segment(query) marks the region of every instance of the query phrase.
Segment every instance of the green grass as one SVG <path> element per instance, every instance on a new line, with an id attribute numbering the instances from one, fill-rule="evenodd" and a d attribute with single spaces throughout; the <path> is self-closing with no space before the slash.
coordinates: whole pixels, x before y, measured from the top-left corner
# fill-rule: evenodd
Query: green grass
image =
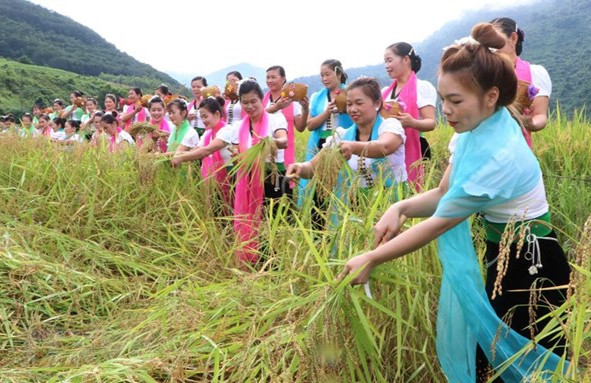
<path id="1" fill-rule="evenodd" d="M 374 301 L 367 298 L 361 289 L 335 279 L 347 259 L 371 246 L 371 228 L 392 199 L 392 192 L 377 192 L 352 209 L 340 208 L 345 220 L 334 230 L 311 232 L 306 211 L 289 217 L 283 212 L 261 222 L 261 235 L 267 244 L 266 271 L 246 270 L 234 258 L 235 241 L 231 219 L 217 217 L 194 166 L 172 171 L 166 162 L 142 162 L 133 151 L 113 156 L 85 148 L 63 151 L 42 140 L 19 140 L 0 138 L 0 224 L 0 382 L 227 382 L 250 381 L 293 382 L 445 382 L 435 354 L 435 325 L 441 270 L 434 243 L 404 258 L 377 268 L 372 274 L 371 285 Z M 584 237 L 582 228 L 591 211 L 589 122 L 580 114 L 573 120 L 553 119 L 548 129 L 534 135 L 534 144 L 544 171 L 547 192 L 560 238 L 573 261 L 579 264 L 576 293 L 563 309 L 569 320 L 564 326 L 576 363 L 571 380 L 577 382 L 590 378 L 591 301 L 590 228 Z M 446 163 L 446 144 L 452 132 L 443 126 L 428 135 L 435 155 L 428 172 L 428 185 L 436 185 Z"/>

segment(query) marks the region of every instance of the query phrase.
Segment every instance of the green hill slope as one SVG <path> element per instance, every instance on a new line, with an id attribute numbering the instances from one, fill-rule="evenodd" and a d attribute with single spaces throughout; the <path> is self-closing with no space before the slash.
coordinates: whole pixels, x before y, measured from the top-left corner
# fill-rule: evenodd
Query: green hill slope
<path id="1" fill-rule="evenodd" d="M 177 88 L 180 84 L 170 76 L 136 60 L 132 57 L 118 50 L 114 45 L 109 43 L 92 30 L 60 14 L 23 0 L 0 0 L 0 56 L 35 64 L 57 68 L 85 75 L 98 76 L 102 74 L 120 75 L 134 77 L 146 78 L 148 82 L 158 84 L 163 82 Z"/>
<path id="2" fill-rule="evenodd" d="M 107 81 L 98 77 L 84 76 L 63 70 L 24 64 L 6 59 L 0 58 L 0 113 L 5 114 L 10 112 L 19 117 L 24 111 L 29 111 L 35 102 L 47 106 L 51 106 L 55 98 L 61 98 L 67 101 L 72 90 L 81 90 L 90 96 L 98 97 L 102 103 L 105 93 L 114 93 L 118 95 L 125 95 L 131 86 Z"/>

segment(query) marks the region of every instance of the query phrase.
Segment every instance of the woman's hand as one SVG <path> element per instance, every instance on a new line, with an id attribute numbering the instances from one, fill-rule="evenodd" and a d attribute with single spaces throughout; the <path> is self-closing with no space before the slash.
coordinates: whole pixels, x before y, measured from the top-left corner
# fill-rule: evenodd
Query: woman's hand
<path id="1" fill-rule="evenodd" d="M 286 174 L 286 178 L 293 179 L 305 178 L 306 179 L 313 177 L 314 173 L 314 167 L 311 161 L 307 161 L 307 162 L 291 164 L 287 169 Z"/>
<path id="2" fill-rule="evenodd" d="M 289 165 L 286 171 L 286 178 L 293 179 L 297 180 L 298 179 L 302 177 L 304 170 L 305 164 L 303 163 L 294 163 L 290 165 Z"/>
<path id="3" fill-rule="evenodd" d="M 401 113 L 397 116 L 393 117 L 400 121 L 401 125 L 404 127 L 413 127 L 414 122 L 416 121 L 410 114 L 406 113 Z"/>
<path id="4" fill-rule="evenodd" d="M 300 104 L 302 108 L 302 112 L 306 112 L 309 111 L 309 101 L 308 97 L 303 97 L 305 98 L 298 102 Z"/>
<path id="5" fill-rule="evenodd" d="M 340 150 L 344 158 L 348 161 L 351 157 L 353 154 L 353 147 L 354 143 L 346 141 L 340 141 L 339 146 Z"/>
<path id="6" fill-rule="evenodd" d="M 358 275 L 354 277 L 351 281 L 352 285 L 360 284 L 364 284 L 368 282 L 370 273 L 374 266 L 372 263 L 370 258 L 367 253 L 365 253 L 352 258 L 346 263 L 344 269 L 341 273 L 338 278 L 340 280 L 347 277 L 350 274 L 354 274 L 361 270 Z"/>
<path id="7" fill-rule="evenodd" d="M 184 162 L 183 159 L 181 155 L 176 155 L 178 156 L 173 156 L 171 159 L 171 163 L 172 167 L 177 167 L 179 166 Z"/>
<path id="8" fill-rule="evenodd" d="M 400 212 L 399 205 L 393 204 L 382 216 L 374 227 L 374 240 L 373 247 L 375 248 L 389 241 L 400 233 L 402 227 L 406 220 L 406 216 Z"/>
<path id="9" fill-rule="evenodd" d="M 139 102 L 134 105 L 133 113 L 136 114 L 140 112 L 143 107 L 142 108 L 141 102 L 140 104 Z"/>
<path id="10" fill-rule="evenodd" d="M 524 128 L 528 131 L 530 131 L 534 130 L 533 117 L 533 113 L 532 109 L 528 108 L 524 108 L 521 116 L 521 120 Z"/>
<path id="11" fill-rule="evenodd" d="M 189 113 L 188 112 L 187 119 L 189 121 L 193 121 L 195 119 L 196 115 L 194 111 Z"/>
<path id="12" fill-rule="evenodd" d="M 279 111 L 290 105 L 290 104 L 292 101 L 290 98 L 286 97 L 282 97 L 274 103 L 274 105 L 276 109 L 276 111 Z"/>
<path id="13" fill-rule="evenodd" d="M 332 101 L 328 103 L 326 110 L 328 113 L 328 114 L 327 118 L 331 116 L 331 114 L 338 114 L 339 112 L 337 107 L 335 101 Z"/>

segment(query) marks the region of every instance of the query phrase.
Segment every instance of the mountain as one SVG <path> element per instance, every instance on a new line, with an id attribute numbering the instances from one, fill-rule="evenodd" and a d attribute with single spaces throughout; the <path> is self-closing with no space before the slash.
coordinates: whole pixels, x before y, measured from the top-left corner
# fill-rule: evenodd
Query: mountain
<path id="1" fill-rule="evenodd" d="M 192 73 L 171 73 L 171 75 L 183 84 L 190 88 L 191 79 L 198 75 L 203 76 L 207 79 L 208 84 L 224 86 L 226 82 L 226 76 L 229 71 L 237 71 L 241 73 L 244 78 L 251 77 L 255 77 L 261 84 L 265 84 L 266 73 L 265 69 L 246 63 L 240 63 L 216 71 L 208 74 Z"/>
<path id="2" fill-rule="evenodd" d="M 119 76 L 119 80 L 126 78 L 133 80 L 139 78 L 143 79 L 141 84 L 125 81 L 139 87 L 144 84 L 152 90 L 161 83 L 166 83 L 173 88 L 180 87 L 179 83 L 167 74 L 159 71 L 118 50 L 114 45 L 109 43 L 93 31 L 69 18 L 35 4 L 22 0 L 0 0 L 0 56 L 29 63 L 61 69 L 83 75 L 99 76 L 100 74 Z M 101 6 L 96 4 L 87 6 Z"/>
<path id="3" fill-rule="evenodd" d="M 562 109 L 569 111 L 583 107 L 591 95 L 591 68 L 588 63 L 591 58 L 591 0 L 545 0 L 534 4 L 491 10 L 484 10 L 466 13 L 460 19 L 451 21 L 422 42 L 413 44 L 423 61 L 421 70 L 418 74 L 420 78 L 436 83 L 436 73 L 443 47 L 451 44 L 456 39 L 469 35 L 471 29 L 476 23 L 506 16 L 513 18 L 525 32 L 524 48 L 521 57 L 533 63 L 543 65 L 548 71 L 553 82 L 552 107 L 559 101 Z M 348 69 L 346 71 L 351 80 L 363 75 L 377 77 L 384 86 L 391 81 L 385 72 L 383 64 Z M 320 89 L 321 85 L 318 75 L 297 78 L 293 80 L 308 84 L 311 92 Z"/>

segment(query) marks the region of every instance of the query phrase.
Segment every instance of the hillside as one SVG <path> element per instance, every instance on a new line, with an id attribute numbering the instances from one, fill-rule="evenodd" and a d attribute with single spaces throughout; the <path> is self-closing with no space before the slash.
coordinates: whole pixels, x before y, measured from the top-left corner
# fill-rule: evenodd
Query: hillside
<path id="1" fill-rule="evenodd" d="M 39 6 L 23 0 L 0 0 L 0 56 L 28 63 L 57 68 L 84 75 L 98 76 L 104 74 L 127 76 L 131 78 L 143 78 L 144 83 L 150 84 L 150 88 L 164 82 L 173 87 L 180 87 L 179 83 L 170 76 L 136 60 L 132 57 L 118 50 L 114 45 L 109 43 L 93 31 L 69 18 Z"/>
<path id="2" fill-rule="evenodd" d="M 478 22 L 491 20 L 492 18 L 507 16 L 514 18 L 526 33 L 522 58 L 546 67 L 552 79 L 553 85 L 552 108 L 558 100 L 567 112 L 584 106 L 591 91 L 591 69 L 588 64 L 591 54 L 591 3 L 587 0 L 545 0 L 535 5 L 513 7 L 500 10 L 488 10 L 466 13 L 461 19 L 450 22 L 422 42 L 414 44 L 423 61 L 423 67 L 418 76 L 435 83 L 436 79 L 436 69 L 444 46 L 451 44 L 454 40 L 469 34 L 472 26 Z M 362 75 L 377 77 L 383 84 L 390 82 L 382 63 L 371 66 L 345 69 L 352 80 Z M 296 79 L 309 85 L 312 91 L 318 90 L 321 85 L 319 77 L 315 75 Z"/>
<path id="3" fill-rule="evenodd" d="M 98 97 L 102 103 L 105 93 L 114 93 L 118 95 L 126 95 L 130 86 L 107 81 L 98 77 L 84 76 L 63 70 L 32 65 L 28 65 L 0 58 L 0 113 L 4 115 L 10 112 L 19 117 L 24 111 L 30 111 L 33 104 L 37 103 L 45 106 L 52 106 L 54 98 L 61 98 L 67 101 L 72 90 L 81 90 L 90 96 Z"/>

